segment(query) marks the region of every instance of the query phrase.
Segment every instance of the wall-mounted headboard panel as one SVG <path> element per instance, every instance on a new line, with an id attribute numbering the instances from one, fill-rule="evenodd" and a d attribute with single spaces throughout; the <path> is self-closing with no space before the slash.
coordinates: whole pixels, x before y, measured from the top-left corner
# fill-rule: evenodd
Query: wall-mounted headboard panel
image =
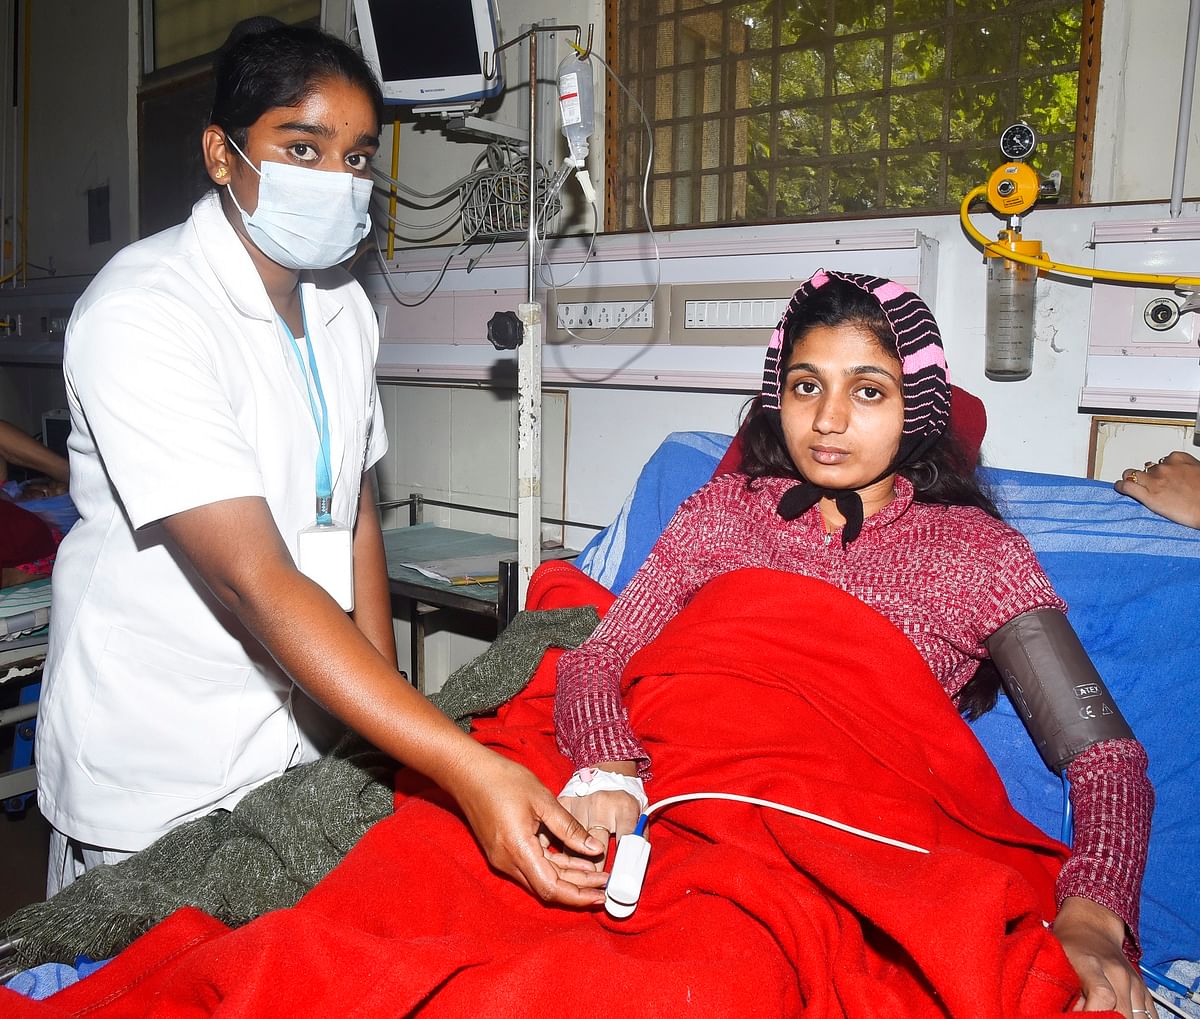
<path id="1" fill-rule="evenodd" d="M 917 229 L 880 230 L 878 223 L 823 224 L 820 232 L 807 225 L 674 232 L 657 236 L 658 261 L 653 242 L 645 236 L 603 238 L 571 287 L 549 288 L 543 376 L 547 383 L 660 387 L 750 391 L 758 387 L 762 346 L 774 321 L 761 323 L 762 308 L 742 327 L 726 322 L 718 333 L 688 324 L 686 302 L 707 296 L 722 305 L 721 314 L 745 300 L 786 299 L 800 282 L 821 266 L 888 275 L 916 288 L 932 304 L 936 304 L 937 242 Z M 527 269 L 521 249 L 511 246 L 482 260 L 473 270 L 451 270 L 435 294 L 417 308 L 406 307 L 393 297 L 381 273 L 370 275 L 366 285 L 382 321 L 379 375 L 400 379 L 480 380 L 515 372 L 515 354 L 496 351 L 486 340 L 486 322 L 497 311 L 513 309 L 524 299 Z M 557 305 L 607 301 L 611 308 L 635 305 L 653 296 L 653 325 L 645 328 L 575 327 L 576 338 L 555 327 Z M 431 284 L 444 258 L 425 250 L 404 251 L 393 263 L 393 285 L 418 294 Z M 555 243 L 553 274 L 569 280 L 581 267 L 586 246 L 576 237 Z"/>

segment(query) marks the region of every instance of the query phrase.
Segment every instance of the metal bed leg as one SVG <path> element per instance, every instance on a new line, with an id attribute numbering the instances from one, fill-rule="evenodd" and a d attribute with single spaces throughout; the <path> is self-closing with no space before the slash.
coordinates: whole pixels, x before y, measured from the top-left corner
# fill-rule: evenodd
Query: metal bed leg
<path id="1" fill-rule="evenodd" d="M 514 559 L 499 559 L 497 602 L 497 633 L 502 632 L 509 624 L 520 609 L 518 602 L 519 594 L 519 568 L 518 561 Z"/>
<path id="2" fill-rule="evenodd" d="M 412 604 L 412 611 L 410 633 L 410 650 L 412 674 L 410 680 L 420 693 L 424 693 L 426 688 L 425 673 L 425 660 L 424 643 L 426 635 L 425 616 L 438 610 L 434 607 L 423 605 L 415 600 Z"/>

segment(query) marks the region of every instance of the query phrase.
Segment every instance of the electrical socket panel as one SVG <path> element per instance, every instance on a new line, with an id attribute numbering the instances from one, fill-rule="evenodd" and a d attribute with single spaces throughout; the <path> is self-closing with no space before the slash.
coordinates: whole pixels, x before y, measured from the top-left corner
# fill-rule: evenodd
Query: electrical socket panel
<path id="1" fill-rule="evenodd" d="M 796 285 L 796 280 L 770 281 L 714 282 L 697 284 L 673 285 L 671 293 L 671 317 L 670 342 L 674 345 L 713 346 L 746 346 L 763 347 L 791 298 Z"/>
<path id="2" fill-rule="evenodd" d="M 653 286 L 609 286 L 564 288 L 548 296 L 546 337 L 548 342 L 569 343 L 580 342 L 571 333 L 577 333 L 585 341 L 632 345 L 665 342 L 670 308 L 669 287 L 663 284 L 655 294 Z"/>
<path id="3" fill-rule="evenodd" d="M 615 328 L 650 329 L 654 326 L 653 304 L 639 301 L 623 301 L 580 303 L 563 303 L 557 305 L 555 322 L 556 328 L 563 330 L 570 328 L 610 329 Z"/>

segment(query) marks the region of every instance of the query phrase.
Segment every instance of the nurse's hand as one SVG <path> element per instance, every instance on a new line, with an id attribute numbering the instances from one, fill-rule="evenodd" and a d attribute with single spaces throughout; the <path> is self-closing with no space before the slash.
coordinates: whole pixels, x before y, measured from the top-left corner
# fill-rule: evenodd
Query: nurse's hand
<path id="1" fill-rule="evenodd" d="M 479 752 L 461 772 L 462 779 L 445 785 L 455 797 L 490 864 L 547 903 L 584 907 L 602 904 L 607 875 L 597 870 L 592 861 L 602 859 L 608 844 L 589 836 L 585 829 L 526 768 L 479 746 Z M 571 851 L 571 856 L 545 851 L 538 835 L 547 834 Z"/>

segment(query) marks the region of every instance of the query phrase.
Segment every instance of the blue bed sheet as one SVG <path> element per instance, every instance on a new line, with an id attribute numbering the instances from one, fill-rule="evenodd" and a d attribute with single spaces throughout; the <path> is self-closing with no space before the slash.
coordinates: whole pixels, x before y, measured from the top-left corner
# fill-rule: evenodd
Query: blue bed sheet
<path id="1" fill-rule="evenodd" d="M 1195 775 L 1200 774 L 1200 532 L 1173 524 L 1114 492 L 1106 482 L 985 468 L 983 474 L 1007 520 L 1028 537 L 1046 572 L 1069 606 L 1069 618 L 1150 756 L 1150 775 L 1158 796 L 1142 904 L 1141 931 L 1146 963 L 1159 969 L 1175 959 L 1200 960 L 1200 910 L 1195 903 L 1196 874 L 1200 872 L 1200 814 L 1193 800 Z M 615 522 L 585 547 L 579 561 L 584 571 L 619 594 L 681 502 L 709 479 L 732 437 L 711 433 L 671 433 L 647 464 Z M 1055 837 L 1061 831 L 1062 791 L 1059 778 L 1046 770 L 1006 698 L 974 728 L 994 761 L 1016 808 Z"/>

